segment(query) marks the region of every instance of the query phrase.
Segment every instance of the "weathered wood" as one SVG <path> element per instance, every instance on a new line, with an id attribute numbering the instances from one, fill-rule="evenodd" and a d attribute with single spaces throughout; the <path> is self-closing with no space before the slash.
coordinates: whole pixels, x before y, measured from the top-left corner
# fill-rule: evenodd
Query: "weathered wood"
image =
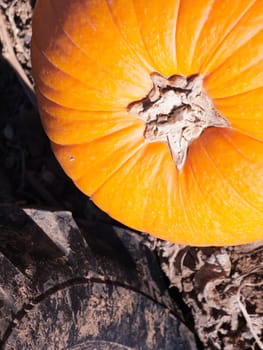
<path id="1" fill-rule="evenodd" d="M 1 207 L 0 212 L 0 250 L 1 254 L 0 297 L 0 323 L 1 329 L 0 348 L 4 350 L 84 349 L 123 350 L 128 349 L 149 350 L 159 349 L 197 350 L 193 335 L 175 314 L 175 305 L 168 293 L 166 281 L 154 253 L 142 243 L 141 237 L 134 232 L 100 223 L 82 224 L 81 231 L 69 212 L 53 212 L 42 210 Z"/>

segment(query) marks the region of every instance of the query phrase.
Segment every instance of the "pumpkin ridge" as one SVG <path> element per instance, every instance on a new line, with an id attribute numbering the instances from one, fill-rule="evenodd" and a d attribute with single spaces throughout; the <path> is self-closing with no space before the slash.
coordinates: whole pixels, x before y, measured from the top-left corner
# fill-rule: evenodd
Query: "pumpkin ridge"
<path id="1" fill-rule="evenodd" d="M 47 96 L 42 92 L 40 87 L 35 87 L 36 90 L 38 94 L 39 94 L 47 100 L 63 108 L 70 109 L 77 111 L 84 112 L 92 112 L 96 113 L 103 112 L 114 112 L 118 113 L 123 112 L 119 109 L 120 110 L 105 110 L 101 111 L 95 110 L 79 109 L 75 109 L 66 105 L 63 104 L 53 99 L 49 96 Z"/>
<path id="2" fill-rule="evenodd" d="M 138 25 L 139 31 L 142 41 L 144 45 L 145 50 L 150 58 L 152 65 L 155 66 L 153 59 L 147 46 L 145 42 L 145 40 L 141 30 L 141 26 L 139 24 L 138 18 L 135 8 L 134 0 L 131 0 L 133 5 L 135 15 Z"/>
<path id="3" fill-rule="evenodd" d="M 89 85 L 86 80 L 82 80 L 77 77 L 76 77 L 69 72 L 62 68 L 51 60 L 45 52 L 40 48 L 38 46 L 35 42 L 36 41 L 32 39 L 32 43 L 35 47 L 36 51 L 37 50 L 44 60 L 46 60 L 48 64 L 49 64 L 54 68 L 55 68 L 64 75 L 67 76 L 75 81 L 79 82 L 80 84 L 84 85 L 90 90 L 94 91 L 98 91 L 102 93 L 104 93 L 105 92 L 101 89 L 96 88 L 94 85 Z M 129 81 L 125 81 L 131 86 L 131 89 L 134 85 L 135 84 Z M 130 95 L 126 96 L 125 95 L 121 96 L 124 97 L 128 99 L 130 99 Z M 46 86 L 50 86 L 48 85 L 45 83 Z M 53 87 L 52 85 L 52 89 L 54 89 Z"/>
<path id="4" fill-rule="evenodd" d="M 55 102 L 47 98 L 42 95 L 41 97 L 46 99 L 47 102 L 54 104 L 53 109 L 52 107 L 48 108 L 43 105 L 40 107 L 42 111 L 46 113 L 55 118 L 60 118 L 63 120 L 67 118 L 65 118 L 57 115 L 57 109 L 63 108 L 64 109 L 68 110 L 68 114 L 70 112 L 74 113 L 76 112 L 80 114 L 91 113 L 101 115 L 107 113 L 109 113 L 113 118 L 118 117 L 124 114 L 126 118 L 129 115 L 125 115 L 125 111 L 121 110 L 116 111 L 96 110 L 97 111 L 91 110 L 82 110 L 75 108 L 73 108 L 62 106 Z M 77 120 L 81 121 L 85 121 L 85 116 L 84 118 L 76 119 Z M 53 110 L 56 115 L 52 114 L 51 110 Z"/>
<path id="5" fill-rule="evenodd" d="M 96 196 L 97 192 L 98 192 L 103 188 L 105 184 L 113 178 L 119 170 L 126 166 L 128 162 L 132 160 L 132 158 L 139 157 L 139 153 L 146 145 L 142 143 L 138 146 L 133 154 L 129 153 L 129 155 L 122 164 L 111 173 L 105 180 L 90 196 L 91 198 L 95 196 Z M 134 159 L 132 167 L 128 168 L 131 169 L 134 165 L 135 160 Z"/>
<path id="6" fill-rule="evenodd" d="M 62 104 L 60 100 L 59 102 L 59 98 L 61 101 L 61 97 L 58 97 L 57 94 L 59 94 L 61 91 L 59 89 L 55 89 L 49 85 L 45 83 L 41 80 L 41 84 L 42 82 L 44 88 L 46 88 L 50 91 L 52 91 L 52 94 L 53 96 L 50 96 L 50 93 L 44 92 L 40 86 L 39 87 L 40 84 L 38 84 L 38 88 L 37 89 L 39 93 L 41 93 L 42 96 L 50 101 L 59 105 L 62 107 L 67 108 L 72 108 L 72 104 Z M 116 107 L 110 106 L 106 111 L 106 109 L 103 111 L 108 112 L 121 112 L 121 109 Z M 93 111 L 96 112 L 97 110 L 97 106 L 96 108 L 92 107 L 95 109 L 89 109 L 88 111 L 93 112 Z M 87 111 L 87 110 L 85 105 L 85 107 L 78 109 L 82 111 Z M 38 83 L 37 79 L 35 79 L 37 83 Z M 55 97 L 54 98 L 54 93 L 55 93 Z"/>
<path id="7" fill-rule="evenodd" d="M 50 140 L 58 144 L 63 144 L 63 142 L 60 142 L 59 139 L 65 140 L 65 136 L 68 133 L 72 133 L 77 121 L 78 123 L 78 128 L 82 128 L 86 131 L 88 128 L 93 127 L 97 122 L 97 127 L 102 129 L 104 134 L 103 137 L 111 136 L 114 133 L 136 125 L 141 121 L 130 118 L 127 118 L 121 122 L 122 117 L 117 117 L 111 125 L 107 127 L 107 122 L 103 119 L 104 126 L 100 124 L 99 118 L 93 119 L 88 125 L 87 120 L 80 120 L 76 119 L 73 121 L 66 118 L 65 119 L 59 118 L 59 125 L 56 121 L 58 117 L 44 111 L 40 109 L 44 118 L 42 123 L 44 128 L 49 136 Z M 102 138 L 102 137 L 99 133 L 95 134 L 91 132 L 89 135 L 88 141 L 84 139 L 79 135 L 74 137 L 80 139 L 78 143 L 71 141 L 67 135 L 67 145 L 86 144 Z M 52 118 L 55 123 L 55 125 L 51 122 Z M 59 136 L 53 137 L 54 133 Z M 61 130 L 66 129 L 66 132 Z"/>
<path id="8" fill-rule="evenodd" d="M 88 51 L 80 46 L 65 29 L 60 20 L 60 16 L 58 12 L 56 10 L 56 6 L 53 5 L 53 1 L 51 0 L 50 0 L 52 5 L 53 11 L 57 14 L 58 22 L 59 25 L 67 37 L 75 47 L 81 51 L 92 63 L 92 65 L 95 65 L 100 68 L 101 71 L 105 72 L 109 76 L 110 76 L 115 79 L 118 79 L 118 75 L 116 76 L 112 74 L 113 72 L 112 67 L 108 68 L 110 69 L 105 69 L 104 65 L 100 64 L 99 60 L 96 59 L 89 55 L 89 51 Z M 143 68 L 140 63 L 141 63 L 137 56 L 133 54 L 133 53 L 127 45 L 121 34 L 120 36 L 122 43 L 132 55 L 132 61 L 137 64 L 136 65 L 136 69 L 140 68 L 140 69 L 145 71 L 145 74 L 145 75 L 149 73 L 148 68 L 146 71 Z M 125 80 L 131 85 L 143 88 L 144 88 L 143 82 L 140 86 L 141 81 L 139 80 L 136 81 L 136 84 L 128 79 Z M 112 20 L 113 25 L 115 25 L 113 21 Z"/>
<path id="9" fill-rule="evenodd" d="M 179 8 L 179 0 L 168 0 L 163 2 L 160 7 L 160 2 L 155 0 L 149 1 L 143 2 L 139 0 L 131 0 L 133 7 L 135 16 L 137 20 L 138 30 L 144 47 L 153 63 L 154 71 L 158 71 L 164 74 L 169 75 L 176 70 L 177 64 L 176 50 L 175 31 Z"/>
<path id="10" fill-rule="evenodd" d="M 102 92 L 104 91 L 100 89 L 98 89 L 92 85 L 87 84 L 87 82 L 79 79 L 79 78 L 66 71 L 58 65 L 51 60 L 48 56 L 36 43 L 34 39 L 32 39 L 31 45 L 34 45 L 36 50 L 39 52 L 39 55 L 42 55 L 43 59 L 44 59 L 51 65 L 62 73 L 62 74 L 71 78 L 77 82 L 82 83 L 80 84 L 86 85 L 89 89 L 93 88 L 91 89 Z"/>
<path id="11" fill-rule="evenodd" d="M 251 139 L 252 140 L 256 141 L 260 143 L 263 143 L 263 137 L 257 137 L 256 135 L 252 135 L 252 131 L 251 130 L 247 131 L 241 126 L 240 127 L 240 123 L 246 119 L 240 119 L 238 124 L 238 119 L 231 119 L 232 123 L 231 125 L 231 129 Z M 252 119 L 247 119 L 249 121 L 254 120 Z M 262 132 L 263 130 L 261 130 L 261 134 Z M 263 120 L 262 123 L 263 125 Z M 256 119 L 255 121 L 257 121 Z"/>
<path id="12" fill-rule="evenodd" d="M 155 176 L 156 177 L 160 176 L 157 174 L 160 173 L 162 170 L 162 164 L 165 160 L 166 154 L 164 153 L 162 153 L 161 157 L 158 157 L 158 164 L 155 164 L 155 166 L 154 170 L 151 175 L 152 175 L 151 179 L 149 179 L 148 183 L 153 184 L 154 184 L 155 180 Z M 145 202 L 143 206 L 143 211 L 142 224 L 145 228 L 147 225 L 147 221 L 149 221 L 149 215 L 147 210 L 146 209 L 148 206 L 149 204 L 151 207 L 150 196 L 149 196 L 145 198 Z M 148 148 L 150 145 L 151 144 L 147 144 Z M 143 155 L 142 153 L 142 157 L 143 159 Z M 153 185 L 152 188 L 154 189 Z M 151 185 L 148 186 L 151 187 Z"/>
<path id="13" fill-rule="evenodd" d="M 195 187 L 198 192 L 199 196 L 199 197 L 202 201 L 200 205 L 205 206 L 206 209 L 207 207 L 207 213 L 212 213 L 214 218 L 218 217 L 218 215 L 212 207 L 207 202 L 204 195 L 196 178 L 196 173 L 193 167 L 192 160 L 190 156 L 188 162 L 188 165 L 189 169 L 192 175 L 193 182 L 195 183 Z"/>
<path id="14" fill-rule="evenodd" d="M 173 37 L 172 43 L 173 47 L 173 59 L 177 64 L 178 67 L 177 53 L 176 40 L 176 36 L 178 21 L 178 17 L 180 6 L 181 0 L 178 0 L 178 3 L 176 8 L 174 12 L 174 20 Z"/>
<path id="15" fill-rule="evenodd" d="M 202 15 L 202 21 L 199 22 L 199 25 L 197 29 L 196 27 L 196 31 L 195 36 L 192 41 L 191 49 L 188 53 L 189 59 L 189 63 L 191 67 L 193 64 L 194 54 L 197 48 L 198 41 L 199 39 L 203 28 L 208 19 L 210 13 L 212 9 L 215 2 L 215 0 L 211 0 L 208 7 L 207 7 L 205 12 Z M 199 71 L 200 73 L 200 68 Z M 193 73 L 195 73 L 194 71 Z"/>
<path id="16" fill-rule="evenodd" d="M 109 137 L 111 137 L 121 132 L 132 131 L 132 129 L 139 129 L 139 125 L 133 124 L 135 125 L 132 125 L 122 128 L 118 130 L 116 130 L 109 134 L 105 134 L 105 135 L 96 139 L 88 141 L 89 142 L 82 142 L 81 141 L 81 145 L 83 145 L 83 146 L 88 145 L 94 142 L 106 140 Z M 76 143 L 74 144 L 73 144 L 67 145 L 71 147 L 78 146 L 80 145 L 80 144 Z M 139 141 L 139 136 L 138 139 Z M 58 145 L 60 145 L 59 143 Z M 143 142 L 142 143 L 143 145 Z"/>
<path id="17" fill-rule="evenodd" d="M 219 230 L 220 237 L 218 240 L 213 236 L 217 233 L 214 229 L 212 233 L 213 235 L 212 240 L 211 237 L 211 232 L 208 232 L 209 237 L 208 241 L 206 237 L 204 240 L 204 244 L 201 243 L 203 242 L 198 243 L 197 242 L 198 246 L 204 246 L 219 245 L 223 246 L 224 244 L 229 245 L 231 245 L 230 241 L 231 242 L 235 242 L 239 234 L 236 230 L 232 230 L 229 232 L 227 232 L 229 236 L 226 240 L 226 242 L 222 242 L 223 237 L 224 239 L 224 234 L 225 232 L 221 230 L 221 227 Z M 220 212 L 218 216 L 217 210 L 214 209 L 214 206 L 209 203 L 208 203 L 207 199 L 204 195 L 204 192 L 203 192 L 199 183 L 197 180 L 198 177 L 197 172 L 194 168 L 190 157 L 189 161 L 190 161 L 191 170 L 193 174 L 193 178 L 197 189 L 200 194 L 200 198 L 203 198 L 203 205 L 205 205 L 208 209 L 211 214 L 210 213 L 210 218 L 213 219 L 217 218 L 219 222 L 220 222 L 224 221 L 224 217 Z M 198 147 L 201 147 L 200 143 L 200 139 L 195 142 L 198 143 Z M 214 194 L 212 198 L 215 198 Z M 230 237 L 231 235 L 231 240 L 229 239 Z M 211 193 L 208 194 L 211 196 Z M 196 237 L 195 240 L 196 242 Z"/>
<path id="18" fill-rule="evenodd" d="M 235 189 L 234 185 L 229 182 L 227 177 L 224 177 L 224 176 L 220 170 L 218 168 L 215 162 L 211 156 L 209 152 L 209 148 L 205 147 L 200 137 L 200 145 L 210 162 L 210 163 L 215 170 L 218 175 L 218 177 L 222 179 L 226 186 L 230 189 L 231 189 L 232 193 L 236 193 L 235 194 L 244 204 L 246 206 L 257 212 L 262 215 L 263 211 L 255 207 L 249 202 Z"/>
<path id="19" fill-rule="evenodd" d="M 72 44 L 74 46 L 81 52 L 91 61 L 93 65 L 95 65 L 102 71 L 106 73 L 107 73 L 107 75 L 114 79 L 118 78 L 114 75 L 112 70 L 110 69 L 105 69 L 105 65 L 104 67 L 98 60 L 96 60 L 89 55 L 88 51 L 87 51 L 80 46 L 76 41 L 74 41 L 70 34 L 66 31 L 62 24 L 60 20 L 58 20 L 58 24 L 62 30 L 65 35 Z M 49 0 L 52 6 L 52 8 L 58 19 L 60 18 L 60 17 L 54 5 L 52 0 Z M 134 86 L 135 84 L 132 82 L 127 80 L 128 83 Z M 138 66 L 139 64 L 141 62 L 138 62 Z"/>
<path id="20" fill-rule="evenodd" d="M 154 68 L 152 62 L 151 63 L 145 58 L 144 58 L 140 55 L 133 49 L 132 49 L 127 40 L 122 33 L 113 13 L 108 1 L 109 0 L 104 0 L 108 8 L 110 14 L 112 18 L 113 22 L 118 30 L 126 46 L 133 55 L 138 58 L 139 62 L 141 62 L 144 66 L 146 70 L 150 72 L 150 71 L 154 70 Z M 146 53 L 148 52 L 147 50 Z"/>
<path id="21" fill-rule="evenodd" d="M 254 91 L 258 90 L 260 91 L 263 87 L 263 86 L 257 86 L 259 87 L 254 87 L 245 91 L 234 93 L 233 94 L 220 97 L 213 97 L 211 93 L 211 99 L 212 97 L 213 101 L 218 101 L 222 100 L 222 101 L 230 98 L 234 98 L 251 93 Z M 204 80 L 204 86 L 205 84 L 205 78 Z M 231 105 L 234 106 L 234 103 Z M 208 92 L 208 89 L 207 90 Z"/>
<path id="22" fill-rule="evenodd" d="M 70 107 L 64 106 L 57 102 L 52 100 L 48 97 L 42 94 L 38 87 L 35 87 L 36 91 L 41 95 L 40 97 L 44 99 L 48 102 L 57 106 L 57 108 L 61 108 L 65 109 L 70 110 L 73 112 L 78 112 L 82 113 L 86 112 L 91 113 L 99 113 L 97 114 L 104 113 L 123 114 L 126 112 L 121 109 L 117 110 L 93 110 L 83 109 L 79 109 L 75 108 L 78 106 Z M 44 105 L 44 102 L 41 106 L 42 109 Z M 44 111 L 46 111 L 45 108 Z"/>
<path id="23" fill-rule="evenodd" d="M 226 57 L 225 56 L 223 61 L 220 61 L 220 65 L 218 67 L 218 65 L 212 69 L 210 68 L 222 53 L 221 51 L 224 50 L 224 46 L 225 44 L 226 46 L 228 38 L 231 42 L 231 36 L 235 35 L 235 30 L 237 30 L 240 23 L 242 24 L 242 21 L 249 13 L 257 3 L 257 1 L 255 1 L 252 5 L 248 10 L 240 19 L 236 26 L 232 28 L 231 32 L 226 36 L 224 40 L 221 44 L 222 45 L 218 46 L 217 50 L 211 58 L 210 62 L 206 62 L 206 67 L 204 67 L 204 69 L 207 75 L 210 75 L 212 71 L 213 72 L 217 70 L 222 64 L 223 63 L 234 55 L 237 50 L 238 50 L 245 45 L 252 39 L 262 31 L 262 22 L 260 22 L 260 26 L 257 26 L 255 30 L 251 31 L 247 30 L 247 36 L 242 40 L 235 40 L 235 43 L 234 50 L 229 51 L 227 56 Z M 229 48 L 229 43 L 228 46 Z"/>
<path id="24" fill-rule="evenodd" d="M 239 93 L 232 96 L 227 96 L 223 97 L 213 98 L 213 100 L 216 106 L 219 103 L 223 103 L 223 104 L 227 103 L 227 106 L 234 106 L 236 105 L 236 101 L 232 102 L 232 104 L 230 104 L 229 105 L 228 100 L 233 98 L 238 98 L 242 99 L 242 97 L 246 97 L 247 94 L 250 94 L 254 92 L 258 92 L 259 96 L 262 92 L 263 95 L 263 85 L 262 87 L 258 87 L 250 90 L 247 90 L 244 92 Z"/>
<path id="25" fill-rule="evenodd" d="M 222 135 L 226 140 L 241 156 L 249 162 L 252 163 L 254 162 L 243 152 L 236 146 L 232 139 L 226 133 L 222 133 Z M 246 134 L 240 130 L 234 130 L 232 131 L 237 132 L 243 135 L 252 140 L 257 142 L 262 143 L 262 147 L 263 145 L 263 140 L 260 140 L 250 136 L 251 135 Z M 263 153 L 263 147 L 262 148 L 262 155 Z"/>
<path id="26" fill-rule="evenodd" d="M 179 198 L 180 206 L 182 209 L 183 216 L 185 220 L 185 223 L 188 228 L 187 232 L 189 236 L 190 240 L 194 240 L 194 236 L 195 238 L 198 234 L 197 230 L 194 227 L 193 223 L 192 223 L 188 212 L 186 208 L 186 205 L 185 200 L 187 203 L 187 199 L 184 195 L 182 189 L 183 186 L 182 183 L 184 180 L 184 174 L 183 172 L 179 172 L 177 173 L 178 179 L 177 196 L 178 200 Z"/>
<path id="27" fill-rule="evenodd" d="M 59 150 L 65 149 L 66 148 L 62 145 L 52 142 L 51 141 L 52 148 L 55 152 L 56 157 L 60 160 L 62 164 L 64 163 L 63 159 L 64 157 L 67 162 L 69 158 L 73 157 L 74 160 L 74 148 L 81 146 L 82 145 L 77 144 L 73 145 L 66 145 L 67 149 L 62 156 L 62 158 L 59 154 Z M 144 144 L 141 141 L 139 137 L 136 138 L 138 139 L 134 139 L 134 143 L 130 146 L 129 150 L 131 150 L 125 156 L 124 160 L 121 160 L 121 166 L 118 166 L 117 172 L 121 167 L 125 163 L 135 154 L 142 148 Z M 73 169 L 69 170 L 69 168 L 66 164 L 64 167 L 65 172 L 71 177 L 74 182 L 74 183 L 78 182 L 87 177 L 87 173 L 83 171 L 82 175 L 76 176 L 73 175 L 72 170 Z M 112 157 L 112 153 L 109 153 L 104 159 L 102 163 L 105 162 L 105 159 Z M 86 146 L 91 146 L 95 142 L 91 141 L 86 143 Z M 95 140 L 96 143 L 101 142 L 101 139 L 96 139 L 98 140 Z M 103 181 L 99 188 L 106 182 L 104 181 Z M 136 133 L 134 130 L 134 133 L 133 138 Z M 123 130 L 118 131 L 122 133 Z M 114 172 L 117 171 L 115 167 Z M 124 147 L 125 145 L 126 144 L 121 145 Z M 90 195 L 90 192 L 86 194 Z M 109 135 L 107 136 L 111 136 L 113 135 Z M 131 144 L 131 142 L 128 143 Z"/>
<path id="28" fill-rule="evenodd" d="M 179 72 L 181 74 L 188 75 L 193 74 L 200 73 L 200 70 L 192 71 L 194 52 L 203 27 L 207 20 L 213 4 L 215 0 L 209 0 L 203 1 L 202 6 L 200 13 L 194 15 L 198 17 L 198 23 L 194 22 L 195 26 L 194 33 L 187 34 L 192 36 L 190 41 L 188 36 L 186 39 L 187 41 L 186 43 L 182 42 L 181 34 L 181 30 L 183 30 L 187 33 L 187 28 L 185 23 L 181 24 L 181 20 L 187 12 L 191 13 L 191 4 L 184 0 L 180 2 L 180 4 L 176 37 L 176 43 L 177 51 L 178 53 L 178 48 L 186 46 L 183 51 L 187 50 L 187 56 L 185 53 L 177 55 L 178 60 Z M 189 4 L 190 10 L 185 8 Z"/>
<path id="29" fill-rule="evenodd" d="M 230 78 L 231 79 L 226 81 L 226 84 L 231 84 L 232 80 L 234 83 L 236 79 L 241 75 L 245 75 L 247 71 L 258 65 L 263 64 L 263 50 L 259 55 L 258 57 L 255 57 L 246 64 L 239 68 L 235 75 L 234 75 Z M 233 56 L 229 57 L 219 65 L 218 65 L 216 69 L 212 71 L 207 75 L 206 76 L 206 80 L 210 79 L 213 75 L 217 73 L 219 69 L 221 69 L 226 65 L 227 67 L 229 59 L 230 60 L 234 58 L 233 57 Z M 213 89 L 218 89 L 222 84 L 220 81 L 219 83 L 217 79 L 214 79 L 213 86 L 214 87 L 209 90 L 213 92 Z M 236 94 L 230 94 L 232 95 L 227 95 L 221 98 L 234 96 Z M 253 90 L 261 87 L 263 86 L 258 86 L 257 88 L 253 88 Z M 243 93 L 249 92 L 249 90 L 245 90 Z M 242 45 L 237 51 L 241 49 L 242 49 Z M 247 42 L 246 45 L 248 44 Z M 234 52 L 233 55 L 235 54 Z"/>
<path id="30" fill-rule="evenodd" d="M 254 5 L 255 4 L 257 0 L 253 0 L 249 5 L 240 15 L 232 25 L 229 29 L 228 31 L 224 32 L 224 34 L 218 41 L 213 51 L 211 51 L 209 57 L 201 64 L 200 71 L 204 72 L 205 76 L 211 74 L 207 72 L 207 68 L 210 64 L 218 50 L 222 45 L 235 28 L 243 18 Z"/>

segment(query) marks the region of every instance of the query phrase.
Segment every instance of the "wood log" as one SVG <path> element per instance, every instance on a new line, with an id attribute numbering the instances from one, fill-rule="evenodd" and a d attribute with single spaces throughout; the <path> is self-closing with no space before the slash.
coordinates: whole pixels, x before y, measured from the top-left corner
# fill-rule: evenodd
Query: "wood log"
<path id="1" fill-rule="evenodd" d="M 43 210 L 2 207 L 0 213 L 0 348 L 4 350 L 84 349 L 123 350 L 127 349 L 150 350 L 158 349 L 167 350 L 177 349 L 188 350 L 196 350 L 195 340 L 193 335 L 176 315 L 174 303 L 168 293 L 166 281 L 158 263 L 156 255 L 142 243 L 141 236 L 131 231 L 99 223 L 86 225 L 79 229 L 70 212 L 52 212 Z"/>

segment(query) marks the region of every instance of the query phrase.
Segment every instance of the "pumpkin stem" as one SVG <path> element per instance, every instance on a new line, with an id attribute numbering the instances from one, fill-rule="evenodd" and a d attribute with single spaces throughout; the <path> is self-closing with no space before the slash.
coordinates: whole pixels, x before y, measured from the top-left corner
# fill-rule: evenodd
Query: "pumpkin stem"
<path id="1" fill-rule="evenodd" d="M 151 78 L 153 83 L 153 87 L 145 98 L 131 103 L 127 108 L 129 112 L 137 114 L 145 123 L 144 137 L 147 142 L 164 142 L 168 143 L 173 159 L 178 170 L 183 168 L 186 158 L 188 148 L 192 141 L 198 138 L 207 127 L 229 127 L 229 122 L 216 110 L 211 98 L 207 94 L 203 87 L 203 78 L 199 75 L 194 75 L 187 77 L 180 75 L 176 75 L 166 78 L 158 73 L 152 73 Z"/>

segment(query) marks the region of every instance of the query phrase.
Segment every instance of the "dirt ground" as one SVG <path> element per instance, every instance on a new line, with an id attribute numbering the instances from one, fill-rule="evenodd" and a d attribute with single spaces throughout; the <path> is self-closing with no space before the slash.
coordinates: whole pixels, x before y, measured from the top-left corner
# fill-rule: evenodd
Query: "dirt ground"
<path id="1" fill-rule="evenodd" d="M 31 207 L 53 210 L 69 210 L 77 220 L 102 222 L 110 225 L 115 224 L 121 226 L 101 211 L 85 196 L 76 188 L 60 167 L 51 151 L 48 140 L 42 128 L 35 99 L 31 74 L 30 54 L 31 22 L 35 0 L 0 0 L 0 43 L 2 52 L 0 56 L 0 206 Z M 189 313 L 189 326 L 194 327 L 202 343 L 199 349 L 254 350 L 263 350 L 263 311 L 262 307 L 263 291 L 262 285 L 263 271 L 263 243 L 241 247 L 217 248 L 200 248 L 180 246 L 149 238 L 147 245 L 157 253 L 161 265 L 169 280 L 171 294 L 181 307 L 181 311 Z"/>

